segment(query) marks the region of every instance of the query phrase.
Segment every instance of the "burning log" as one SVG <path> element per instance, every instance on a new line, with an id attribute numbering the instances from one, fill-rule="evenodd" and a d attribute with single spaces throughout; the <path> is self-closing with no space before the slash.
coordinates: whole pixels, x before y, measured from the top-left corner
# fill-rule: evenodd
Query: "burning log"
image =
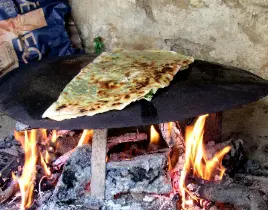
<path id="1" fill-rule="evenodd" d="M 18 183 L 17 181 L 12 181 L 10 184 L 5 190 L 0 192 L 0 203 L 2 203 L 9 199 L 12 196 L 19 190 Z"/>
<path id="2" fill-rule="evenodd" d="M 62 169 L 63 164 L 64 166 L 65 164 L 73 152 L 75 150 L 70 150 L 70 151 L 64 154 L 58 158 L 53 162 L 53 168 L 57 169 L 58 171 L 61 167 Z"/>
<path id="3" fill-rule="evenodd" d="M 268 206 L 266 202 L 260 192 L 261 191 L 248 189 L 247 187 L 241 185 L 227 186 L 227 185 L 211 183 L 207 184 L 203 184 L 197 183 L 198 186 L 194 193 L 197 197 L 214 202 L 227 203 L 239 206 L 246 206 L 251 208 L 251 210 L 261 210 L 268 209 Z"/>
<path id="4" fill-rule="evenodd" d="M 160 123 L 159 126 L 163 139 L 164 139 L 169 147 L 175 147 L 179 149 L 182 154 L 185 148 L 185 141 L 180 127 L 178 122 L 170 122 L 168 123 Z"/>
<path id="5" fill-rule="evenodd" d="M 165 140 L 168 146 L 172 149 L 171 151 L 170 160 L 171 166 L 173 166 L 174 167 L 178 161 L 178 158 L 184 153 L 185 147 L 185 140 L 182 131 L 180 127 L 179 122 L 171 122 L 167 123 L 160 123 L 159 126 L 163 139 Z"/>
<path id="6" fill-rule="evenodd" d="M 129 133 L 122 135 L 113 137 L 109 137 L 107 143 L 107 151 L 108 151 L 115 146 L 121 143 L 129 142 L 133 142 L 142 141 L 147 139 L 147 135 L 146 133 L 142 133 L 136 132 L 138 133 Z"/>
<path id="7" fill-rule="evenodd" d="M 21 154 L 18 156 L 13 157 L 11 161 L 1 170 L 0 171 L 0 181 L 1 185 L 4 181 L 4 180 L 12 178 L 11 177 L 11 172 L 13 171 L 17 171 L 18 167 L 23 165 L 23 163 L 24 159 L 23 154 Z M 1 154 L 0 154 L 1 157 L 3 155 Z"/>
<path id="8" fill-rule="evenodd" d="M 219 151 L 224 148 L 228 146 L 230 146 L 230 153 L 226 154 L 223 160 L 223 165 L 224 165 L 226 169 L 226 173 L 232 176 L 240 169 L 243 164 L 245 160 L 244 153 L 244 143 L 242 139 L 231 139 L 222 143 L 215 144 L 214 142 L 209 142 L 206 146 L 206 154 L 209 159 L 210 159 Z"/>

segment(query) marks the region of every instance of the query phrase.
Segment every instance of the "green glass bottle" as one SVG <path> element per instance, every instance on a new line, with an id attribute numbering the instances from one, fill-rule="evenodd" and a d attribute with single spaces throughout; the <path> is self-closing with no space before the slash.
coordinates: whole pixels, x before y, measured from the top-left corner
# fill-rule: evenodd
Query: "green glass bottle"
<path id="1" fill-rule="evenodd" d="M 104 52 L 104 44 L 101 37 L 98 37 L 94 38 L 93 44 L 94 50 L 96 54 L 102 54 L 100 53 Z"/>

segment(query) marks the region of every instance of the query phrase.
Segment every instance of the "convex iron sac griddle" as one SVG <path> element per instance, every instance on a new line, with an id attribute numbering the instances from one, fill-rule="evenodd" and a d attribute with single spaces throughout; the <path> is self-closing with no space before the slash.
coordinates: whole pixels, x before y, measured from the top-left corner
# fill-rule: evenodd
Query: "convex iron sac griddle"
<path id="1" fill-rule="evenodd" d="M 98 55 L 90 54 L 61 57 L 39 61 L 35 63 L 18 68 L 9 73 L 0 79 L 0 111 L 21 122 L 34 128 L 63 129 L 86 129 L 125 127 L 144 125 L 173 121 L 197 116 L 202 114 L 218 112 L 254 101 L 268 95 L 268 81 L 244 70 L 204 61 L 198 60 L 191 64 L 187 70 L 179 72 L 169 86 L 163 89 L 159 89 L 150 102 L 143 100 L 131 104 L 121 111 L 111 111 L 90 117 L 81 117 L 60 122 L 48 119 L 42 119 L 42 115 L 47 108 L 56 100 L 64 88 L 79 71 L 94 59 Z"/>

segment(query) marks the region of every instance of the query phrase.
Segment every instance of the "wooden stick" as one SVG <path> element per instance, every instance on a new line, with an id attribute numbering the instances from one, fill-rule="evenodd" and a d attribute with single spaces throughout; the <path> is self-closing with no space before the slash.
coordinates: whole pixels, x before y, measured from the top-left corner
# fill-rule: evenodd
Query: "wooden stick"
<path id="1" fill-rule="evenodd" d="M 107 129 L 95 129 L 94 132 L 92 146 L 91 168 L 92 173 L 91 178 L 91 196 L 95 197 L 100 200 L 104 200 L 105 196 L 105 189 L 106 169 L 106 158 L 107 138 Z"/>

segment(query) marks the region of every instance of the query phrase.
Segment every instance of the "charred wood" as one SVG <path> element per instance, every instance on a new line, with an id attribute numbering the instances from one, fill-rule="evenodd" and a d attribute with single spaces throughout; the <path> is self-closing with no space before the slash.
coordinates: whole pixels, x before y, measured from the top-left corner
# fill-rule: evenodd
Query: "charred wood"
<path id="1" fill-rule="evenodd" d="M 107 145 L 107 151 L 108 151 L 115 146 L 121 143 L 132 142 L 142 141 L 147 139 L 148 138 L 146 133 L 142 133 L 136 132 L 138 133 L 128 133 L 123 135 L 111 137 L 108 138 Z"/>
<path id="2" fill-rule="evenodd" d="M 8 187 L 3 191 L 0 192 L 0 203 L 2 203 L 9 199 L 12 196 L 16 193 L 19 188 L 18 187 L 18 183 L 16 181 L 12 181 Z"/>
<path id="3" fill-rule="evenodd" d="M 53 164 L 53 169 L 54 167 L 57 171 L 58 170 L 63 167 L 73 152 L 75 150 L 71 150 L 61 156 L 55 160 Z"/>
<path id="4" fill-rule="evenodd" d="M 170 153 L 170 162 L 172 167 L 174 167 L 178 161 L 178 158 L 184 153 L 185 149 L 185 142 L 184 138 L 183 133 L 180 127 L 179 122 L 170 122 L 168 123 L 160 123 L 159 126 L 162 136 L 165 141 L 171 150 Z"/>
<path id="5" fill-rule="evenodd" d="M 227 146 L 231 146 L 231 151 L 227 154 L 225 156 L 223 160 L 223 165 L 224 165 L 226 169 L 226 173 L 232 176 L 240 170 L 243 166 L 245 162 L 245 157 L 244 152 L 245 154 L 244 147 L 244 143 L 242 139 L 231 139 L 222 143 L 216 144 L 213 142 L 209 142 L 206 146 L 206 152 L 207 156 L 209 159 L 213 157 L 216 153 L 218 151 L 222 149 Z"/>
<path id="6" fill-rule="evenodd" d="M 23 166 L 24 156 L 25 155 L 21 154 L 18 156 L 12 157 L 11 161 L 8 163 L 7 164 L 5 167 L 0 170 L 0 183 L 3 184 L 4 182 L 4 180 L 12 178 L 11 177 L 12 170 L 13 171 L 17 171 L 19 166 Z M 2 152 L 1 156 L 4 155 Z"/>
<path id="7" fill-rule="evenodd" d="M 207 143 L 213 141 L 216 143 L 220 143 L 221 142 L 221 138 L 222 120 L 222 114 L 220 111 L 219 113 L 215 113 L 209 114 L 209 115 L 206 120 L 206 122 L 204 128 L 204 143 Z"/>
<path id="8" fill-rule="evenodd" d="M 234 182 L 237 183 L 247 186 L 250 189 L 254 189 L 259 190 L 267 195 L 268 195 L 268 177 L 266 176 L 257 176 L 246 174 L 237 173 L 234 178 Z"/>
<path id="9" fill-rule="evenodd" d="M 79 141 L 79 138 L 81 138 L 77 135 L 73 135 L 75 136 L 69 136 L 61 137 L 57 138 L 55 151 L 57 154 L 61 154 L 61 155 L 66 153 L 70 151 L 76 147 Z"/>
<path id="10" fill-rule="evenodd" d="M 240 206 L 246 206 L 250 208 L 252 210 L 261 210 L 268 209 L 268 206 L 266 202 L 263 198 L 263 195 L 257 190 L 252 190 L 247 188 L 247 187 L 240 185 L 228 186 L 217 184 L 209 183 L 211 184 L 205 184 L 202 185 L 198 184 L 199 186 L 196 192 L 195 193 L 198 197 L 214 202 L 227 203 Z"/>

